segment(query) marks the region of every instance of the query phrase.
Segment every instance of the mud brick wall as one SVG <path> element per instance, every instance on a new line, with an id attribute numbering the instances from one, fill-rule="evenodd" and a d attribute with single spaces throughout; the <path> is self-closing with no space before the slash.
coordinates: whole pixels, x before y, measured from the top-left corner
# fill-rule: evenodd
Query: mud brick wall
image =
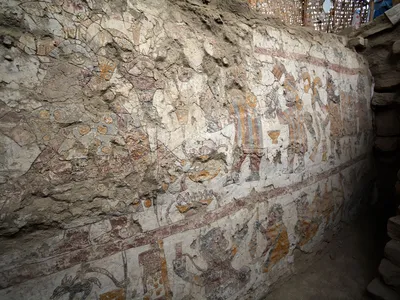
<path id="1" fill-rule="evenodd" d="M 311 252 L 320 245 L 326 232 L 334 230 L 339 222 L 355 214 L 362 198 L 369 169 L 369 149 L 373 148 L 370 107 L 371 79 L 365 61 L 360 55 L 345 47 L 347 38 L 279 26 L 254 13 L 241 3 L 218 1 L 132 1 L 79 0 L 31 1 L 9 0 L 0 3 L 0 150 L 0 299 L 256 299 L 268 292 L 274 283 L 295 270 L 296 252 Z"/>
<path id="2" fill-rule="evenodd" d="M 395 214 L 396 208 L 400 203 L 396 198 L 395 187 L 397 179 L 397 173 L 400 167 L 400 94 L 400 24 L 398 20 L 400 19 L 400 5 L 397 5 L 378 18 L 354 32 L 350 35 L 359 38 L 364 38 L 367 46 L 358 48 L 359 53 L 365 56 L 369 63 L 370 69 L 374 79 L 374 94 L 371 102 L 371 106 L 373 114 L 374 134 L 374 146 L 375 162 L 377 174 L 376 185 L 381 203 L 385 203 L 386 211 L 386 219 Z"/>
<path id="3" fill-rule="evenodd" d="M 379 277 L 375 278 L 368 286 L 368 291 L 376 297 L 387 297 L 391 294 L 399 298 L 399 284 L 394 275 L 399 269 L 399 216 L 394 215 L 399 214 L 400 196 L 400 74 L 400 6 L 398 4 L 352 34 L 352 36 L 361 37 L 367 40 L 366 47 L 358 49 L 368 60 L 371 72 L 374 78 L 374 93 L 371 103 L 373 113 L 374 135 L 374 153 L 376 169 L 376 194 L 381 213 L 378 213 L 380 231 L 384 232 L 387 230 L 389 242 L 385 245 L 384 256 L 379 267 Z"/>

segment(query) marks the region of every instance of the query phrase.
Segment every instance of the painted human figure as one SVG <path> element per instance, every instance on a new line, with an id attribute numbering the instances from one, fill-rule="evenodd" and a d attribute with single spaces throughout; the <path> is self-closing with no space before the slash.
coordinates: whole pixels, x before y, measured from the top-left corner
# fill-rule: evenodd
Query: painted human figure
<path id="1" fill-rule="evenodd" d="M 285 75 L 284 84 L 286 103 L 287 109 L 283 111 L 281 108 L 277 108 L 277 115 L 281 124 L 288 125 L 289 129 L 289 144 L 287 149 L 288 165 L 287 173 L 300 172 L 305 169 L 305 165 L 304 156 L 308 149 L 307 136 L 305 122 L 306 118 L 303 112 L 303 102 L 298 93 L 295 80 L 292 75 L 287 73 L 285 67 L 281 64 L 279 64 L 274 67 L 273 73 L 279 81 L 283 73 Z M 294 163 L 296 155 L 298 160 L 298 167 L 294 171 Z"/>
<path id="2" fill-rule="evenodd" d="M 250 269 L 247 267 L 243 267 L 239 270 L 233 268 L 232 261 L 236 253 L 236 247 L 229 247 L 229 241 L 225 238 L 224 233 L 220 228 L 213 228 L 204 235 L 200 237 L 200 253 L 202 257 L 207 263 L 207 269 L 203 269 L 197 266 L 190 255 L 182 253 L 182 243 L 176 244 L 176 257 L 173 261 L 174 272 L 181 278 L 186 281 L 205 288 L 205 299 L 217 299 L 219 300 L 227 299 L 241 290 L 250 281 Z M 200 275 L 188 271 L 186 266 L 187 260 L 190 260 L 192 265 L 197 269 Z"/>
<path id="3" fill-rule="evenodd" d="M 286 256 L 289 252 L 289 242 L 288 235 L 286 227 L 283 222 L 283 209 L 281 205 L 277 204 L 272 206 L 269 212 L 267 219 L 263 222 L 256 222 L 256 227 L 264 236 L 267 240 L 267 245 L 265 249 L 262 254 L 262 256 L 269 254 L 265 262 L 264 272 L 268 272 L 268 270 Z M 264 226 L 264 222 L 266 223 Z"/>
<path id="4" fill-rule="evenodd" d="M 322 82 L 320 78 L 316 77 L 312 80 L 310 75 L 308 71 L 304 68 L 302 71 L 302 78 L 305 83 L 304 88 L 305 93 L 311 92 L 312 95 L 311 100 L 311 104 L 313 111 L 313 119 L 317 121 L 315 123 L 316 131 L 316 140 L 314 145 L 312 149 L 312 153 L 310 155 L 310 160 L 315 161 L 319 148 L 320 144 L 322 144 L 322 161 L 327 161 L 327 141 L 325 129 L 320 127 L 323 122 L 323 118 L 320 113 L 317 109 L 317 103 L 320 108 L 323 114 L 327 114 L 326 108 L 321 99 L 320 94 L 318 89 L 322 87 Z M 310 132 L 314 128 L 308 128 Z"/>
<path id="5" fill-rule="evenodd" d="M 333 189 L 329 190 L 328 187 L 327 181 L 324 186 L 323 192 L 318 184 L 313 200 L 310 202 L 307 197 L 307 194 L 303 194 L 295 201 L 296 205 L 297 215 L 298 220 L 295 227 L 295 231 L 299 238 L 298 245 L 302 247 L 309 243 L 315 236 L 320 229 L 321 225 L 325 226 L 325 228 L 330 225 L 334 218 L 335 206 Z"/>
<path id="6" fill-rule="evenodd" d="M 337 195 L 341 193 L 340 189 L 334 187 L 332 184 L 330 188 L 328 186 L 328 181 L 324 185 L 324 189 L 320 201 L 316 201 L 318 214 L 321 218 L 321 222 L 325 222 L 325 228 L 329 227 L 332 222 L 336 220 L 336 214 L 340 211 L 341 207 L 341 199 L 343 198 Z"/>
<path id="7" fill-rule="evenodd" d="M 330 158 L 332 161 L 335 157 L 335 150 L 339 158 L 341 154 L 341 150 L 340 139 L 343 135 L 343 126 L 341 117 L 340 96 L 336 94 L 337 88 L 331 76 L 328 72 L 327 78 L 327 82 L 326 86 L 327 92 L 327 101 L 326 110 L 330 113 L 328 113 L 327 117 L 323 123 L 323 129 L 330 123 L 330 133 L 331 151 Z"/>
<path id="8" fill-rule="evenodd" d="M 261 119 L 257 112 L 257 99 L 255 95 L 250 92 L 244 93 L 239 90 L 234 89 L 230 91 L 229 97 L 230 95 L 231 104 L 229 109 L 235 125 L 235 142 L 236 146 L 234 152 L 234 159 L 231 174 L 226 183 L 227 184 L 236 183 L 239 179 L 239 174 L 243 163 L 248 156 L 250 160 L 250 176 L 246 178 L 246 181 L 256 181 L 260 179 L 260 175 L 259 172 L 261 159 L 263 155 L 262 149 L 263 147 L 262 134 Z"/>
<path id="9" fill-rule="evenodd" d="M 295 227 L 295 231 L 299 239 L 297 244 L 301 247 L 307 244 L 316 234 L 319 228 L 319 223 L 316 217 L 317 210 L 316 206 L 316 202 L 321 201 L 321 194 L 319 186 L 318 186 L 313 202 L 308 201 L 307 194 L 302 194 L 299 198 L 295 200 L 298 220 Z"/>
<path id="10" fill-rule="evenodd" d="M 355 98 L 354 93 L 351 87 L 349 92 L 340 91 L 340 99 L 341 115 L 343 130 L 343 136 L 353 136 L 356 134 L 357 128 L 357 121 L 355 111 Z"/>
<path id="11" fill-rule="evenodd" d="M 366 93 L 367 88 L 362 76 L 359 76 L 357 83 L 357 95 L 358 95 L 356 103 L 356 107 L 358 123 L 357 130 L 357 140 L 361 140 L 361 136 L 364 132 L 365 143 L 369 142 L 368 141 L 368 132 L 371 127 L 371 123 L 369 119 L 368 100 L 365 93 Z"/>

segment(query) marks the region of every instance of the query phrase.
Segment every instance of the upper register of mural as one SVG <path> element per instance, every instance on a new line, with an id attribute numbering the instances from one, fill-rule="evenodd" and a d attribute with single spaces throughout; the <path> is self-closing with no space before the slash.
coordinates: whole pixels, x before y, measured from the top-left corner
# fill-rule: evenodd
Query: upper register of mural
<path id="1" fill-rule="evenodd" d="M 243 18 L 195 1 L 127 1 L 85 0 L 23 1 L 7 0 L 0 3 L 1 60 L 0 65 L 0 299 L 187 299 L 256 299 L 268 291 L 269 286 L 292 271 L 295 249 L 309 252 L 322 241 L 324 233 L 356 211 L 362 182 L 368 169 L 367 151 L 371 141 L 371 118 L 369 110 L 371 81 L 366 64 L 358 55 L 345 47 L 343 38 L 273 25 L 266 19 Z"/>

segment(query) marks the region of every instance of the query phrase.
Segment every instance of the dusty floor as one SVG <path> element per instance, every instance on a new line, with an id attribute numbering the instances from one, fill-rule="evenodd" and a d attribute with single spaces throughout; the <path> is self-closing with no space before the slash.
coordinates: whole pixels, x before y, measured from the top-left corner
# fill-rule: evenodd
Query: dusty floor
<path id="1" fill-rule="evenodd" d="M 304 262 L 305 267 L 286 282 L 265 298 L 265 300 L 365 300 L 370 299 L 366 291 L 366 287 L 377 273 L 377 269 L 383 253 L 383 247 L 385 243 L 385 224 L 381 217 L 376 215 L 376 208 L 372 208 L 371 211 L 364 214 L 351 224 L 342 224 L 342 229 L 335 235 L 330 243 L 318 254 L 314 258 L 310 258 L 313 262 Z"/>

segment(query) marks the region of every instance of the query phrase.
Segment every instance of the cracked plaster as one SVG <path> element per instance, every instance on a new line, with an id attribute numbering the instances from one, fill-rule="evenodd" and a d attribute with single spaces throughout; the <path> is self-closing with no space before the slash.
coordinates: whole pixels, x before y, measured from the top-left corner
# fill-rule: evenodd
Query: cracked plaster
<path id="1" fill-rule="evenodd" d="M 361 187 L 368 178 L 368 150 L 371 144 L 370 79 L 366 63 L 360 56 L 345 47 L 346 41 L 341 37 L 279 26 L 275 21 L 256 17 L 243 6 L 233 6 L 238 16 L 222 9 L 216 18 L 214 4 L 191 4 L 181 1 L 92 1 L 67 0 L 48 2 L 9 1 L 0 8 L 10 23 L 1 22 L 0 71 L 0 150 L 2 157 L 0 164 L 0 234 L 4 248 L 0 255 L 5 263 L 0 266 L 0 299 L 65 299 L 75 291 L 85 299 L 94 299 L 111 292 L 122 299 L 153 299 L 161 295 L 167 299 L 254 299 L 263 295 L 278 278 L 293 271 L 293 254 L 296 249 L 311 253 L 320 243 L 325 233 L 353 214 L 361 199 Z M 108 268 L 108 273 L 99 269 L 96 277 L 88 276 L 86 262 Z M 80 279 L 69 280 L 82 262 Z M 219 280 L 220 289 L 210 283 Z"/>

